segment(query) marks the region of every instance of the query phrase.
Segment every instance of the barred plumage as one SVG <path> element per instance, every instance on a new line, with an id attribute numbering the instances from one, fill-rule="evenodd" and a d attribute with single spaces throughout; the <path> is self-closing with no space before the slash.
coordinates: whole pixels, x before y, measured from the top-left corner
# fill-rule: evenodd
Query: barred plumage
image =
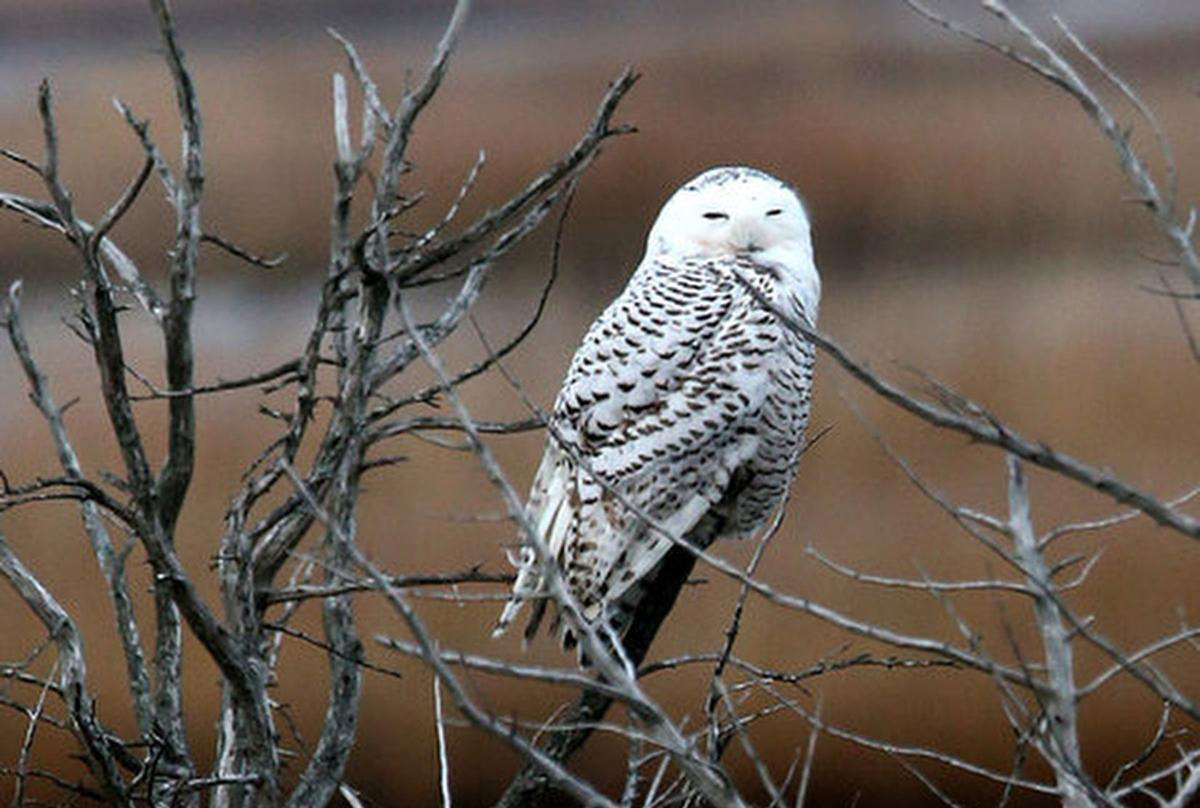
<path id="1" fill-rule="evenodd" d="M 821 285 L 813 260 L 808 220 L 800 199 L 789 186 L 757 170 L 742 167 L 709 169 L 679 189 L 665 205 L 649 235 L 646 255 L 623 292 L 593 323 L 571 364 L 553 409 L 551 433 L 526 508 L 588 621 L 608 620 L 619 633 L 673 542 L 646 524 L 645 516 L 675 535 L 705 546 L 718 537 L 741 537 L 756 531 L 780 502 L 793 476 L 808 420 L 813 368 L 813 346 L 787 328 L 745 288 L 750 285 L 794 318 L 815 325 Z M 530 548 L 523 549 L 512 597 L 497 623 L 496 634 L 504 632 L 526 600 L 535 604 L 525 636 L 535 633 L 545 608 L 542 573 Z"/>

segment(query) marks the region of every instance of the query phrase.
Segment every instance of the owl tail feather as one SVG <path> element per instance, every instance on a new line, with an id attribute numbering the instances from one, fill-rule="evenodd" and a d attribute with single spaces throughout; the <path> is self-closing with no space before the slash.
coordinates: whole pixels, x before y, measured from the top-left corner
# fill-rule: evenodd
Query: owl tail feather
<path id="1" fill-rule="evenodd" d="M 540 627 L 547 607 L 548 599 L 544 597 L 532 598 L 531 612 L 527 623 L 522 633 L 523 647 L 527 648 L 529 643 Z M 497 638 L 505 634 L 525 604 L 526 597 L 514 597 L 505 606 L 491 634 L 492 638 Z"/>
<path id="2" fill-rule="evenodd" d="M 515 597 L 507 602 L 498 619 L 491 636 L 497 638 L 504 635 L 524 604 L 524 600 Z"/>
<path id="3" fill-rule="evenodd" d="M 532 601 L 532 609 L 529 622 L 524 631 L 524 637 L 527 642 L 539 625 L 546 607 L 546 598 L 538 595 L 540 581 L 535 567 L 528 560 L 520 567 L 511 597 L 505 605 L 492 632 L 492 637 L 496 638 L 504 635 L 527 601 Z"/>

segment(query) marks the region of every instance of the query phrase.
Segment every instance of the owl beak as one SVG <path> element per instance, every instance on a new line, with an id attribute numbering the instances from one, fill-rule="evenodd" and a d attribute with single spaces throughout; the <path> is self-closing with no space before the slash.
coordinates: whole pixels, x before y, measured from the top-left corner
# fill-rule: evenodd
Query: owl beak
<path id="1" fill-rule="evenodd" d="M 733 242 L 736 246 L 736 251 L 751 254 L 760 252 L 764 249 L 757 239 L 757 223 L 748 217 L 735 219 L 732 229 Z"/>

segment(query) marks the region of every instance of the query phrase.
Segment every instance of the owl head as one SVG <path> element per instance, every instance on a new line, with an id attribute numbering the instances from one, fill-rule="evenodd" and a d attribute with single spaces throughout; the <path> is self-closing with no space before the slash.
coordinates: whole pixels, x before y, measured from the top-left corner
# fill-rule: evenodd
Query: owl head
<path id="1" fill-rule="evenodd" d="M 686 183 L 674 193 L 662 208 L 648 238 L 647 255 L 714 256 L 763 253 L 798 252 L 810 257 L 812 251 L 809 221 L 801 199 L 790 186 L 764 172 L 748 167 L 720 167 L 707 170 Z"/>

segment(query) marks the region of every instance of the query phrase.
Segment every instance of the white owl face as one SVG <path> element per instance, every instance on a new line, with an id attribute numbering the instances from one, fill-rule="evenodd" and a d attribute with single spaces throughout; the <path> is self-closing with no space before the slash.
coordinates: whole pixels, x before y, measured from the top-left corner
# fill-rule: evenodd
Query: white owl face
<path id="1" fill-rule="evenodd" d="M 716 256 L 759 253 L 783 250 L 811 254 L 810 226 L 806 212 L 797 194 L 783 182 L 763 172 L 747 167 L 719 167 L 703 172 L 680 188 L 662 208 L 648 239 L 648 253 L 652 255 L 666 254 Z"/>

